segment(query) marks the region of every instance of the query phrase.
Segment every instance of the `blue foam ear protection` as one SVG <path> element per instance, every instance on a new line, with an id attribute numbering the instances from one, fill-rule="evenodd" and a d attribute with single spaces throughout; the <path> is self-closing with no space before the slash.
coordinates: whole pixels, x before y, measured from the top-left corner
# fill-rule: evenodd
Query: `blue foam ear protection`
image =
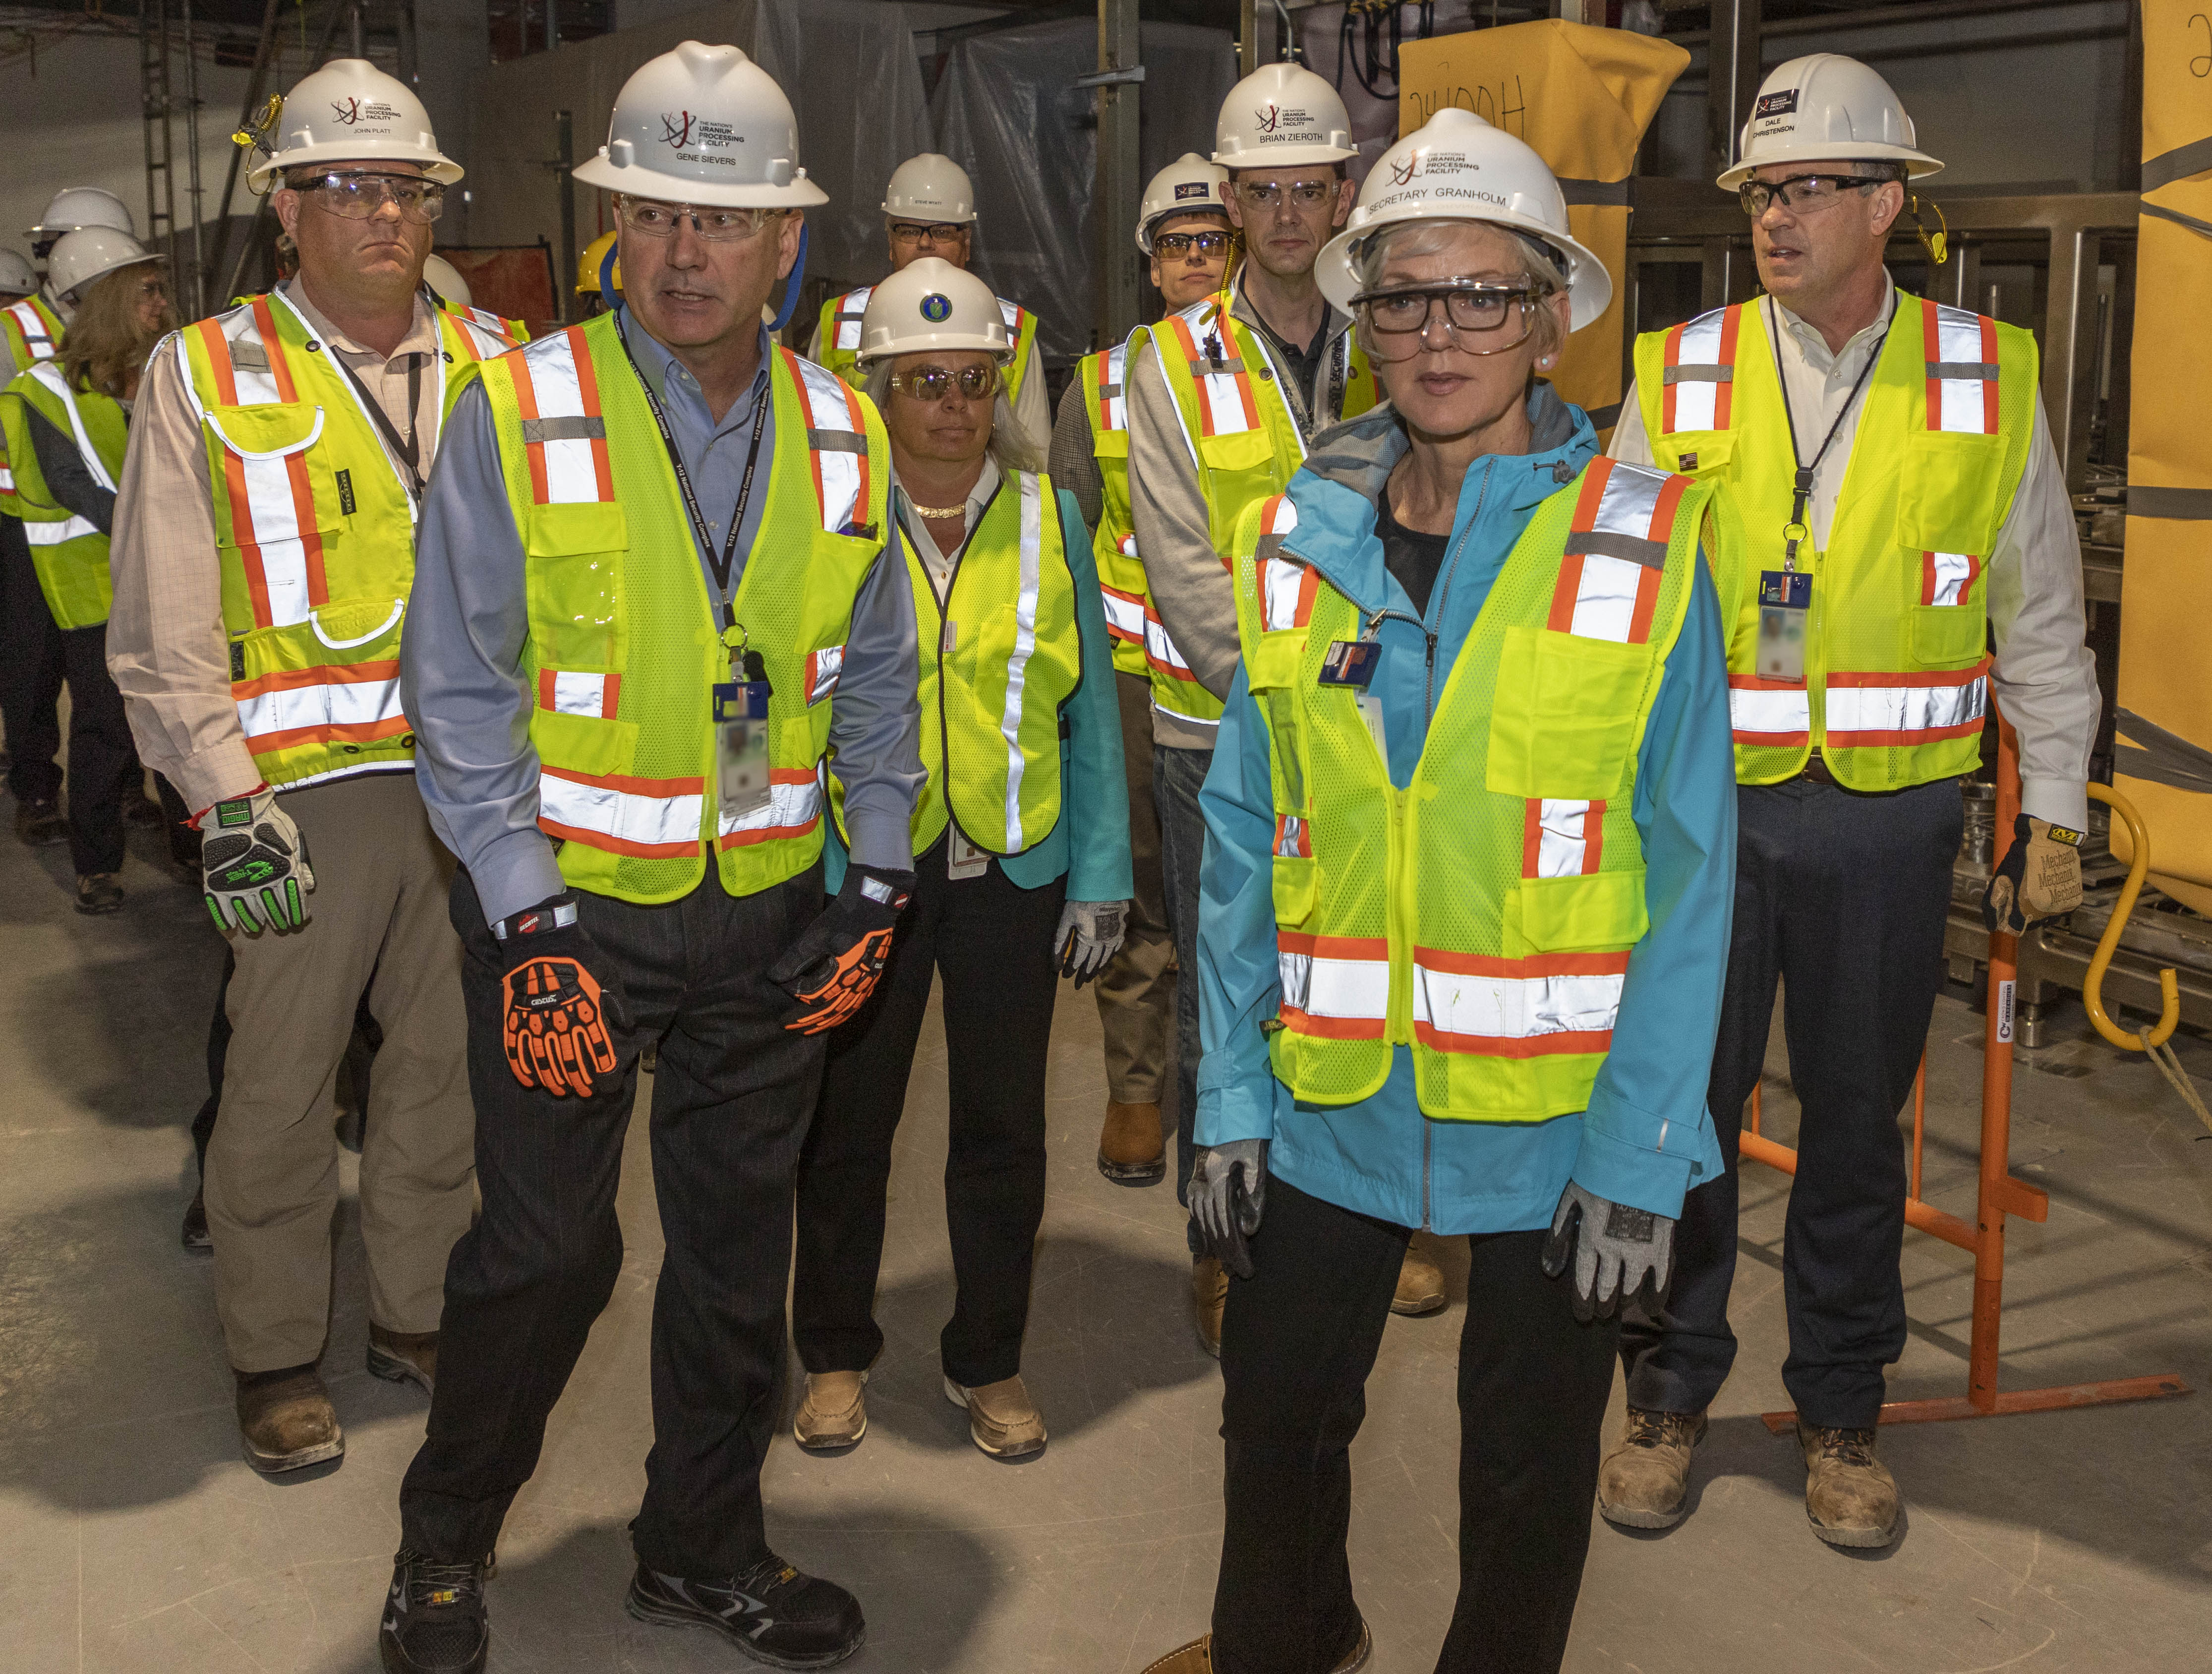
<path id="1" fill-rule="evenodd" d="M 797 307 L 805 268 L 809 229 L 803 221 L 798 254 L 787 282 L 787 291 L 771 329 L 773 333 L 781 334 L 786 328 Z"/>

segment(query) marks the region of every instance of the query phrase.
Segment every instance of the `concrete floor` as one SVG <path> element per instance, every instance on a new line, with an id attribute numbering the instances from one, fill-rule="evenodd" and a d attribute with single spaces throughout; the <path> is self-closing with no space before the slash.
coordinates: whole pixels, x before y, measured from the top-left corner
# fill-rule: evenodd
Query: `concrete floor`
<path id="1" fill-rule="evenodd" d="M 19 1674 L 65 1671 L 366 1671 L 397 1531 L 395 1486 L 422 1432 L 423 1400 L 364 1373 L 364 1291 L 349 1197 L 326 1368 L 350 1442 L 343 1464 L 270 1482 L 240 1463 L 206 1262 L 176 1244 L 217 953 L 198 896 L 158 867 L 158 842 L 135 831 L 126 911 L 94 922 L 70 911 L 65 852 L 0 843 L 5 1158 L 0 1208 L 0 1666 Z M 854 1587 L 871 1620 L 858 1671 L 1129 1674 L 1206 1626 L 1219 1543 L 1217 1371 L 1188 1328 L 1182 1230 L 1170 1190 L 1114 1188 L 1091 1164 L 1101 1089 L 1096 1015 L 1088 995 L 1063 1000 L 1051 1091 L 1053 1169 L 1025 1370 L 1054 1432 L 1041 1459 L 1005 1467 L 976 1454 L 939 1387 L 934 1338 L 951 1302 L 940 1195 L 942 1048 L 932 1027 L 902 1140 L 878 1312 L 890 1342 L 871 1389 L 872 1433 L 851 1457 L 817 1460 L 780 1440 L 767 1475 L 772 1533 L 791 1560 Z M 2212 1397 L 1884 1432 L 1883 1446 L 1910 1499 L 1909 1531 L 1890 1551 L 1844 1555 L 1808 1533 L 1794 1450 L 1755 1416 L 1783 1404 L 1779 1244 L 1786 1181 L 1752 1170 L 1734 1315 L 1745 1346 L 1695 1472 L 1696 1515 L 1672 1533 L 1638 1538 L 1597 1524 L 1568 1665 L 1576 1674 L 2172 1670 L 2212 1667 Z M 2212 1145 L 2142 1061 L 2074 1041 L 2021 1061 L 2013 1154 L 2018 1172 L 2052 1192 L 2047 1225 L 2012 1224 L 2002 1381 L 2013 1387 L 2170 1371 L 2212 1389 Z M 641 1147 L 623 1188 L 628 1261 L 504 1536 L 491 1596 L 499 1671 L 687 1671 L 745 1667 L 713 1640 L 630 1623 L 620 1607 L 648 1430 L 645 1347 L 659 1241 Z M 1382 1674 L 1426 1674 L 1456 1587 L 1453 1365 L 1462 1311 L 1463 1248 L 1443 1250 L 1455 1291 L 1449 1315 L 1390 1323 L 1358 1447 L 1353 1561 Z M 1931 1038 L 1928 1197 L 1972 1217 L 1981 1020 L 1966 993 L 1942 1000 Z M 1961 1252 L 1909 1233 L 1905 1265 L 1913 1333 L 1892 1391 L 1906 1398 L 1962 1391 L 1972 1263 Z M 1770 1126 L 1786 1137 L 1794 1113 L 1778 1042 L 1768 1097 Z M 2212 1081 L 2212 1052 L 2191 1042 L 2184 1055 Z"/>

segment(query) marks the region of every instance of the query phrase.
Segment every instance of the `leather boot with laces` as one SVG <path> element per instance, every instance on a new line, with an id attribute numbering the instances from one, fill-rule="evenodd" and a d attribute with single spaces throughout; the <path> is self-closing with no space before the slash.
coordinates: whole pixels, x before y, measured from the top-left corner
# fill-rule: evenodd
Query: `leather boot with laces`
<path id="1" fill-rule="evenodd" d="M 629 1615 L 637 1620 L 665 1625 L 691 1625 L 712 1628 L 744 1655 L 774 1667 L 794 1670 L 824 1668 L 843 1661 L 862 1647 L 866 1625 L 859 1603 L 848 1591 L 826 1580 L 805 1575 L 772 1553 L 743 1574 L 726 1580 L 702 1580 L 664 1574 L 640 1561 L 625 1604 Z"/>
<path id="2" fill-rule="evenodd" d="M 1869 1428 L 1819 1427 L 1799 1419 L 1797 1434 L 1808 1469 L 1806 1499 L 1808 1519 L 1817 1537 L 1830 1544 L 1850 1548 L 1876 1548 L 1889 1545 L 1897 1537 L 1902 1501 L 1892 1474 L 1875 1457 L 1875 1432 Z"/>
<path id="3" fill-rule="evenodd" d="M 1602 1460 L 1597 1488 L 1598 1509 L 1605 1519 L 1620 1527 L 1662 1530 L 1680 1522 L 1686 1509 L 1688 1470 L 1694 1449 L 1708 1427 L 1705 1413 L 1679 1414 L 1630 1406 L 1620 1444 Z"/>
<path id="4" fill-rule="evenodd" d="M 385 1674 L 477 1674 L 486 1667 L 489 1643 L 488 1610 L 483 1587 L 487 1567 L 483 1561 L 438 1561 L 405 1549 L 398 1552 L 379 1630 L 380 1653 Z"/>

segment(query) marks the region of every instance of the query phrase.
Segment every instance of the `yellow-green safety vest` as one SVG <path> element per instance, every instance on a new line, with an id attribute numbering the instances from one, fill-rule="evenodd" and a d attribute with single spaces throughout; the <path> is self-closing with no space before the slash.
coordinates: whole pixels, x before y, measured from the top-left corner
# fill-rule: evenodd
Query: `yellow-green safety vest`
<path id="1" fill-rule="evenodd" d="M 1301 1101 L 1337 1106 L 1370 1097 L 1384 1085 L 1396 1045 L 1413 1047 L 1419 1109 L 1435 1119 L 1526 1123 L 1583 1109 L 1609 1044 L 1632 950 L 1647 929 L 1643 855 L 1632 813 L 1638 750 L 1688 605 L 1708 490 L 1686 478 L 1601 458 L 1540 506 L 1506 561 L 1447 678 L 1410 786 L 1397 790 L 1351 687 L 1318 680 L 1331 643 L 1360 636 L 1360 612 L 1297 551 L 1297 510 L 1285 496 L 1249 508 L 1236 535 L 1235 594 L 1246 678 L 1268 734 L 1275 823 L 1272 880 L 1282 998 L 1270 1049 L 1274 1072 Z"/>
<path id="2" fill-rule="evenodd" d="M 1252 504 L 1283 490 L 1305 459 L 1306 439 L 1283 387 L 1288 375 L 1263 338 L 1231 313 L 1234 289 L 1226 289 L 1164 319 L 1151 332 L 1156 355 L 1183 424 L 1185 440 L 1196 463 L 1213 546 L 1226 568 L 1231 563 L 1241 517 Z M 1204 722 L 1218 721 L 1224 705 L 1200 684 L 1156 618 L 1148 612 L 1148 656 L 1155 706 L 1179 718 Z M 1370 410 L 1380 399 L 1371 366 L 1350 331 L 1332 349 L 1331 387 L 1338 392 L 1336 411 L 1312 416 L 1316 432 Z"/>
<path id="3" fill-rule="evenodd" d="M 1802 684 L 1761 677 L 1757 662 L 1759 573 L 1784 569 L 1796 457 L 1764 301 L 1717 308 L 1670 331 L 1640 335 L 1634 350 L 1639 405 L 1657 462 L 1716 485 L 1738 512 L 1746 538 L 1741 573 L 1716 576 L 1728 638 L 1731 715 L 1739 782 L 1771 784 L 1797 775 L 1816 747 L 1838 780 L 1855 791 L 1885 792 L 1976 770 L 1988 703 L 1986 565 L 2023 477 L 2033 427 L 2039 367 L 2029 332 L 1899 291 L 1893 320 L 1869 380 L 1826 550 L 1802 531 L 1796 566 L 1813 577 Z"/>
<path id="4" fill-rule="evenodd" d="M 523 662 L 534 701 L 528 731 L 540 761 L 539 826 L 562 842 L 558 865 L 570 886 L 643 905 L 679 899 L 698 886 L 711 851 L 720 886 L 732 897 L 751 894 L 805 871 L 821 850 L 820 775 L 855 596 L 887 539 L 888 441 L 874 406 L 831 375 L 780 348 L 769 356 L 775 434 L 760 522 L 732 603 L 737 620 L 769 679 L 770 800 L 757 811 L 726 814 L 715 793 L 716 746 L 709 689 L 730 679 L 731 660 L 670 458 L 619 332 L 620 312 L 607 312 L 483 365 L 480 374 L 494 417 L 508 497 L 525 545 L 528 636 Z"/>
<path id="5" fill-rule="evenodd" d="M 425 288 L 436 305 L 447 313 L 476 326 L 484 331 L 503 336 L 514 344 L 520 344 L 531 340 L 525 320 L 502 317 L 492 312 L 451 301 L 426 284 Z"/>
<path id="6" fill-rule="evenodd" d="M 1141 327 L 1125 343 L 1086 356 L 1079 364 L 1078 375 L 1101 486 L 1101 514 L 1093 535 L 1093 550 L 1114 665 L 1117 672 L 1142 676 L 1149 673 L 1146 651 L 1148 618 L 1154 620 L 1145 571 L 1136 543 L 1129 494 L 1127 378 L 1130 353 L 1145 334 Z"/>
<path id="7" fill-rule="evenodd" d="M 856 389 L 866 381 L 858 362 L 862 345 L 862 320 L 874 287 L 867 285 L 826 300 L 818 319 L 819 362 Z M 1036 316 L 1006 298 L 997 298 L 1008 338 L 1015 350 L 1003 374 L 1009 407 L 1017 403 L 1037 332 Z"/>
<path id="8" fill-rule="evenodd" d="M 1048 476 L 1008 471 L 956 558 L 944 606 L 912 540 L 906 545 L 919 647 L 920 754 L 927 775 L 909 826 L 914 855 L 927 854 L 951 819 L 974 847 L 1001 856 L 1018 854 L 1045 840 L 1061 817 L 1063 710 L 1081 682 L 1082 661 L 1073 575 L 1068 564 L 1057 498 Z M 842 833 L 844 790 L 832 766 L 830 790 Z"/>
<path id="9" fill-rule="evenodd" d="M 33 293 L 0 310 L 0 335 L 3 333 L 18 374 L 37 362 L 55 358 L 65 326 L 41 294 Z M 0 514 L 17 514 L 9 454 L 0 450 Z"/>
<path id="10" fill-rule="evenodd" d="M 414 740 L 399 703 L 401 626 L 413 578 L 415 502 L 365 406 L 364 397 L 281 290 L 187 326 L 172 338 L 182 373 L 198 409 L 207 453 L 232 690 L 247 747 L 265 782 L 281 788 L 412 766 Z M 505 338 L 441 311 L 434 313 L 443 352 L 434 368 L 441 423 L 472 363 L 511 347 Z"/>
<path id="11" fill-rule="evenodd" d="M 70 437 L 94 481 L 112 492 L 118 484 L 127 440 L 127 421 L 120 404 L 103 393 L 71 390 L 58 360 L 36 361 L 0 394 L 0 433 L 14 466 L 15 493 L 11 514 L 21 519 L 40 586 L 55 621 L 65 631 L 105 624 L 112 605 L 108 534 L 57 502 L 45 483 L 28 429 L 27 411 L 35 410 L 62 435 Z"/>

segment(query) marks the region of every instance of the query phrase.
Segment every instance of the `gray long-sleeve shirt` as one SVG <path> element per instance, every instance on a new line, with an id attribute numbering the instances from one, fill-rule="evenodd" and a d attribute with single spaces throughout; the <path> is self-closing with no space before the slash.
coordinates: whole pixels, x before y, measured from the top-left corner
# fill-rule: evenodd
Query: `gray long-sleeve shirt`
<path id="1" fill-rule="evenodd" d="M 402 659 L 402 701 L 417 738 L 416 776 L 434 829 L 472 875 L 488 922 L 507 916 L 563 889 L 551 843 L 538 827 L 539 761 L 527 734 L 532 702 L 522 667 L 527 630 L 524 550 L 513 520 L 488 398 L 478 387 L 465 391 L 448 421 L 425 496 Z M 861 863 L 896 870 L 910 867 L 909 818 L 924 776 L 918 752 L 916 627 L 896 525 L 858 592 L 831 719 L 830 740 L 847 793 L 844 817 Z M 758 377 L 717 424 L 690 374 L 624 313 L 622 322 L 638 366 L 659 401 L 718 548 L 743 477 L 756 411 L 771 389 L 766 332 Z M 731 583 L 733 593 L 750 551 L 767 495 L 760 473 L 740 527 Z M 774 457 L 776 428 L 772 401 L 762 422 L 762 468 Z M 711 598 L 718 595 L 707 552 L 695 535 L 694 551 Z"/>

